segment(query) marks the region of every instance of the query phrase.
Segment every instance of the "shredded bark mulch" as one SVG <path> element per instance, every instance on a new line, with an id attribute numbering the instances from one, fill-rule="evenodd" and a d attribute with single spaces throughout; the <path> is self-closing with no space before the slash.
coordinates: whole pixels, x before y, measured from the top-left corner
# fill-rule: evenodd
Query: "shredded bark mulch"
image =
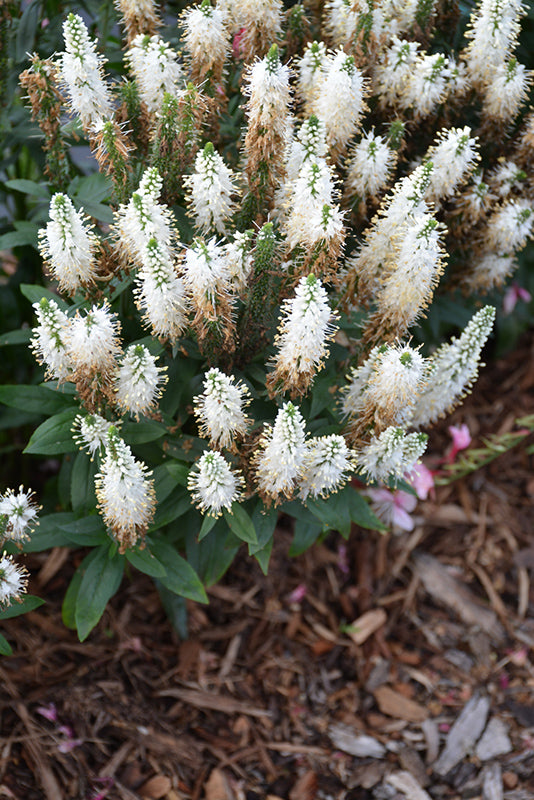
<path id="1" fill-rule="evenodd" d="M 524 800 L 534 797 L 534 594 L 531 578 L 534 564 L 533 519 L 534 477 L 531 439 L 470 476 L 436 489 L 435 496 L 417 506 L 414 531 L 387 535 L 355 529 L 348 543 L 335 533 L 301 557 L 290 560 L 291 522 L 281 519 L 268 577 L 243 553 L 222 582 L 210 590 L 210 606 L 189 605 L 189 638 L 182 641 L 168 622 L 150 579 L 132 571 L 89 639 L 83 645 L 61 622 L 61 601 L 72 573 L 85 552 L 59 550 L 27 557 L 26 565 L 34 577 L 30 590 L 48 600 L 40 609 L 4 624 L 15 654 L 0 663 L 0 797 L 12 800 L 279 800 L 419 800 L 461 798 Z M 450 443 L 448 425 L 467 423 L 474 440 L 513 430 L 516 417 L 534 413 L 534 337 L 531 333 L 514 353 L 483 371 L 473 395 L 431 434 L 430 450 L 436 464 Z"/>

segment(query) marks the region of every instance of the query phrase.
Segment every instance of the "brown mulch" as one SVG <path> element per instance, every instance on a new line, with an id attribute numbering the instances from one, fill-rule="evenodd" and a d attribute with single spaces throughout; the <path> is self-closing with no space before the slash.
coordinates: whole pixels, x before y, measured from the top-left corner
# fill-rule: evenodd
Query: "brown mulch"
<path id="1" fill-rule="evenodd" d="M 413 532 L 385 535 L 356 529 L 347 543 L 335 533 L 298 559 L 288 559 L 291 525 L 282 519 L 268 577 L 243 553 L 222 582 L 210 591 L 210 605 L 189 605 L 190 638 L 182 642 L 167 621 L 150 580 L 135 572 L 125 581 L 100 624 L 83 645 L 61 622 L 61 601 L 71 575 L 84 553 L 76 550 L 64 561 L 62 551 L 28 556 L 26 564 L 34 576 L 31 591 L 48 599 L 44 607 L 4 625 L 15 655 L 0 662 L 0 797 L 12 800 L 260 800 L 419 800 L 461 798 L 524 800 L 534 797 L 534 625 L 533 458 L 523 445 L 503 455 L 473 475 L 437 489 L 435 496 L 417 507 Z M 534 413 L 534 337 L 530 334 L 514 353 L 483 371 L 473 396 L 431 434 L 431 449 L 437 460 L 449 444 L 448 425 L 466 422 L 474 438 L 511 431 L 515 417 Z"/>

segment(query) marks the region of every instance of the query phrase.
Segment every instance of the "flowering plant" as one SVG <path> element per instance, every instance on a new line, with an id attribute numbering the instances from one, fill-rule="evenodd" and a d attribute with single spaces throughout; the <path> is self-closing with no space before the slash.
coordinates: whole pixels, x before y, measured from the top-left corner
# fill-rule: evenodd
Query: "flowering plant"
<path id="1" fill-rule="evenodd" d="M 422 48 L 441 23 L 439 3 L 381 1 L 370 7 L 342 0 L 284 5 L 280 0 L 207 0 L 189 5 L 177 20 L 181 51 L 172 45 L 176 26 L 164 27 L 154 4 L 117 0 L 126 43 L 120 82 L 108 79 L 105 58 L 80 15 L 71 12 L 64 22 L 62 52 L 46 60 L 35 54 L 20 79 L 43 137 L 46 180 L 32 190 L 45 201 L 26 235 L 37 239 L 47 281 L 20 287 L 36 313 L 29 346 L 43 370 L 40 384 L 1 386 L 0 399 L 9 406 L 27 405 L 48 416 L 32 433 L 26 454 L 60 458 L 58 502 L 23 549 L 81 546 L 91 547 L 74 576 L 64 602 L 64 619 L 85 639 L 119 586 L 127 563 L 153 577 L 168 609 L 180 597 L 206 601 L 205 587 L 222 576 L 243 542 L 266 571 L 279 511 L 296 518 L 292 553 L 299 553 L 332 527 L 347 537 L 353 524 L 379 531 L 384 528 L 351 476 L 366 484 L 395 484 L 415 468 L 426 447 L 426 428 L 458 404 L 476 377 L 482 349 L 492 329 L 495 309 L 481 304 L 461 333 L 428 355 L 410 340 L 439 288 L 458 287 L 477 296 L 504 283 L 534 226 L 529 188 L 534 116 L 521 111 L 531 77 L 514 57 L 522 6 L 515 0 L 483 0 L 473 13 L 463 50 L 455 56 Z M 99 172 L 77 176 L 70 136 L 82 137 Z M 29 191 L 31 182 L 11 180 L 11 188 Z"/>

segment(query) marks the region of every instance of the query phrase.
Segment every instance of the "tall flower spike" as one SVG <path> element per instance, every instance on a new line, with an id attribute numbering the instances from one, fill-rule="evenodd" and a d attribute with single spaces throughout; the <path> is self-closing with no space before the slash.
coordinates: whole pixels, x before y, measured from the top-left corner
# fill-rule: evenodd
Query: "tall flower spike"
<path id="1" fill-rule="evenodd" d="M 373 437 L 369 443 L 363 446 L 357 451 L 356 462 L 360 473 L 366 476 L 367 480 L 378 481 L 384 481 L 401 478 L 406 472 L 410 472 L 425 451 L 428 437 L 425 433 L 414 433 L 408 434 L 401 428 L 391 426 L 377 437 Z"/>
<path id="2" fill-rule="evenodd" d="M 99 414 L 90 414 L 83 416 L 78 414 L 75 418 L 72 429 L 73 433 L 73 438 L 81 449 L 86 449 L 92 461 L 96 453 L 101 454 L 106 446 L 108 431 L 114 425 Z"/>
<path id="3" fill-rule="evenodd" d="M 28 577 L 28 573 L 26 569 L 15 564 L 11 555 L 2 554 L 0 558 L 0 608 L 9 606 L 13 600 L 20 601 L 20 595 L 26 591 Z"/>
<path id="4" fill-rule="evenodd" d="M 267 386 L 271 396 L 290 390 L 293 396 L 305 393 L 316 372 L 322 368 L 324 359 L 327 355 L 327 343 L 332 339 L 335 332 L 334 322 L 336 315 L 329 307 L 326 292 L 320 280 L 311 274 L 300 280 L 295 292 L 295 297 L 284 301 L 282 309 L 282 319 L 276 339 L 278 350 L 274 363 L 274 369 L 267 377 Z"/>
<path id="5" fill-rule="evenodd" d="M 453 60 L 440 53 L 421 54 L 413 66 L 408 80 L 402 91 L 399 101 L 400 107 L 404 109 L 413 109 L 414 119 L 419 120 L 432 114 L 440 103 L 444 101 L 450 89 L 450 81 L 453 76 L 456 65 Z"/>
<path id="6" fill-rule="evenodd" d="M 121 205 L 115 213 L 114 231 L 118 249 L 123 261 L 129 265 L 142 266 L 146 245 L 151 238 L 155 238 L 170 260 L 173 261 L 173 248 L 174 230 L 172 226 L 173 218 L 172 212 L 165 205 L 158 202 L 158 198 L 162 187 L 162 180 L 157 170 L 150 167 L 144 174 L 138 189 L 127 204 Z"/>
<path id="7" fill-rule="evenodd" d="M 393 36 L 391 46 L 383 52 L 380 59 L 373 72 L 373 93 L 379 97 L 381 106 L 394 106 L 398 104 L 407 83 L 411 75 L 418 58 L 419 43 L 409 41 Z"/>
<path id="8" fill-rule="evenodd" d="M 235 202 L 231 197 L 237 193 L 237 186 L 233 178 L 233 172 L 224 162 L 221 156 L 215 151 L 212 143 L 208 141 L 203 150 L 196 155 L 194 174 L 183 179 L 183 183 L 188 189 L 190 209 L 196 225 L 205 235 L 214 229 L 223 235 L 226 231 L 226 225 L 235 209 Z"/>
<path id="9" fill-rule="evenodd" d="M 175 94 L 185 88 L 183 72 L 178 59 L 178 54 L 162 39 L 156 35 L 151 36 L 139 34 L 132 42 L 125 56 L 126 60 L 138 86 L 141 99 L 146 104 L 148 111 L 152 114 L 161 111 L 165 92 Z"/>
<path id="10" fill-rule="evenodd" d="M 394 258 L 381 277 L 381 285 L 375 295 L 377 310 L 368 318 L 363 336 L 365 342 L 374 344 L 385 338 L 389 341 L 403 337 L 431 302 L 434 290 L 444 269 L 443 258 L 444 252 L 440 245 L 439 238 L 441 231 L 439 223 L 429 214 L 418 214 L 407 222 L 398 233 L 399 240 Z"/>
<path id="11" fill-rule="evenodd" d="M 278 39 L 282 30 L 282 21 L 283 5 L 282 0 L 223 0 L 217 4 L 226 10 L 226 18 L 230 31 L 235 34 L 233 46 L 234 56 L 243 60 L 247 63 L 252 61 L 256 57 L 263 57 L 268 50 L 270 43 Z"/>
<path id="12" fill-rule="evenodd" d="M 241 381 L 237 382 L 230 376 L 224 374 L 217 368 L 212 368 L 206 373 L 203 385 L 205 391 L 194 399 L 194 411 L 200 426 L 200 436 L 209 438 L 212 446 L 222 448 L 232 448 L 235 438 L 240 438 L 244 436 L 250 421 L 246 416 L 244 410 L 250 401 L 248 389 Z"/>
<path id="13" fill-rule="evenodd" d="M 349 450 L 343 437 L 339 435 L 331 435 L 313 438 L 308 440 L 307 447 L 299 477 L 299 498 L 305 501 L 310 494 L 313 498 L 326 497 L 339 489 L 345 484 L 354 468 L 354 453 Z"/>
<path id="14" fill-rule="evenodd" d="M 495 67 L 488 78 L 483 101 L 482 115 L 499 123 L 511 123 L 517 115 L 522 104 L 528 96 L 529 86 L 532 82 L 534 73 L 528 70 L 514 58 Z"/>
<path id="15" fill-rule="evenodd" d="M 95 256 L 98 240 L 92 228 L 87 223 L 87 218 L 75 209 L 70 199 L 65 194 L 57 193 L 52 196 L 50 207 L 50 220 L 44 229 L 39 230 L 39 245 L 40 253 L 47 263 L 53 276 L 59 283 L 59 291 L 72 295 L 80 288 L 94 283 L 97 270 Z"/>
<path id="16" fill-rule="evenodd" d="M 269 426 L 265 428 L 260 441 L 260 448 L 255 457 L 256 469 L 256 477 L 259 494 L 268 502 L 274 501 L 277 505 L 281 500 L 280 495 L 290 499 L 296 487 L 299 475 L 302 470 L 307 449 L 305 439 L 305 424 L 299 409 L 289 401 L 279 410 L 273 427 Z"/>
<path id="17" fill-rule="evenodd" d="M 464 54 L 472 81 L 479 88 L 487 84 L 492 68 L 499 66 L 509 58 L 515 46 L 520 30 L 520 16 L 526 12 L 526 7 L 522 0 L 480 0 L 476 9 L 472 13 L 469 26 L 465 35 L 471 40 Z"/>
<path id="18" fill-rule="evenodd" d="M 367 109 L 364 98 L 367 93 L 363 76 L 356 66 L 353 57 L 340 50 L 326 61 L 322 80 L 319 84 L 315 101 L 313 105 L 313 111 L 325 123 L 328 143 L 336 160 L 345 150 L 349 140 L 358 130 L 362 116 Z"/>
<path id="19" fill-rule="evenodd" d="M 284 224 L 289 250 L 301 245 L 306 248 L 312 247 L 323 240 L 332 245 L 336 257 L 342 242 L 343 228 L 342 215 L 338 206 L 333 204 L 334 188 L 331 169 L 324 159 L 311 159 L 304 162 L 297 179 L 294 183 L 290 204 L 290 210 Z"/>
<path id="20" fill-rule="evenodd" d="M 78 393 L 90 412 L 94 411 L 103 395 L 113 402 L 112 375 L 116 368 L 118 357 L 121 351 L 119 338 L 120 324 L 115 314 L 111 313 L 109 305 L 106 300 L 102 306 L 95 305 L 83 316 L 77 311 L 71 322 L 68 340 L 68 357 L 72 367 L 73 379 L 76 383 Z"/>
<path id="21" fill-rule="evenodd" d="M 476 138 L 471 138 L 471 129 L 466 126 L 462 128 L 443 129 L 439 132 L 436 143 L 428 151 L 425 158 L 433 163 L 433 169 L 429 186 L 426 193 L 426 200 L 435 204 L 442 200 L 452 197 L 459 187 L 468 179 L 480 157 L 478 153 Z"/>
<path id="22" fill-rule="evenodd" d="M 405 426 L 409 423 L 415 402 L 428 383 L 432 370 L 431 364 L 414 348 L 399 343 L 395 345 L 384 345 L 374 349 L 369 358 L 369 365 L 354 371 L 353 382 L 345 389 L 346 399 L 346 409 L 352 415 L 349 424 L 350 437 L 356 442 L 371 431 L 376 436 L 390 426 Z M 365 385 L 361 386 L 364 374 L 366 379 Z"/>
<path id="23" fill-rule="evenodd" d="M 63 31 L 65 43 L 65 51 L 59 57 L 58 62 L 62 81 L 67 91 L 72 109 L 80 118 L 83 127 L 87 131 L 100 120 L 112 117 L 113 109 L 110 91 L 103 78 L 103 68 L 104 58 L 97 54 L 95 42 L 89 37 L 87 29 L 81 17 L 71 12 L 63 24 Z"/>
<path id="24" fill-rule="evenodd" d="M 112 426 L 108 431 L 106 445 L 106 454 L 102 462 L 100 472 L 95 477 L 95 488 L 99 510 L 112 536 L 119 545 L 119 551 L 123 553 L 127 549 L 135 546 L 139 539 L 143 539 L 153 518 L 156 505 L 154 483 L 146 466 L 135 459 L 130 449 L 120 437 L 116 428 Z"/>
<path id="25" fill-rule="evenodd" d="M 36 520 L 40 507 L 35 504 L 32 491 L 25 491 L 21 485 L 16 495 L 12 489 L 8 489 L 4 495 L 0 497 L 0 540 L 8 539 L 17 543 L 29 538 L 33 527 L 37 524 Z"/>
<path id="26" fill-rule="evenodd" d="M 388 144 L 384 137 L 376 136 L 373 130 L 364 134 L 360 141 L 349 154 L 350 160 L 347 172 L 346 187 L 346 193 L 349 198 L 357 198 L 365 203 L 368 199 L 375 200 L 380 192 L 387 184 L 397 160 L 397 153 Z"/>
<path id="27" fill-rule="evenodd" d="M 30 346 L 38 362 L 46 365 L 48 376 L 60 381 L 68 378 L 73 367 L 69 362 L 67 346 L 69 334 L 70 321 L 54 300 L 43 297 L 38 303 L 34 303 L 33 307 L 37 316 L 38 326 L 34 328 Z"/>
<path id="28" fill-rule="evenodd" d="M 213 239 L 206 242 L 197 238 L 186 251 L 183 263 L 184 275 L 184 281 L 191 295 L 196 313 L 193 324 L 197 329 L 201 340 L 205 337 L 210 326 L 214 324 L 224 337 L 231 337 L 233 326 L 230 290 L 230 278 L 227 261 L 225 257 L 223 248 Z"/>
<path id="29" fill-rule="evenodd" d="M 138 34 L 153 35 L 156 29 L 161 23 L 156 11 L 154 0 L 115 0 L 115 4 L 118 11 L 122 17 L 122 20 L 127 32 L 128 43 L 129 45 Z"/>
<path id="30" fill-rule="evenodd" d="M 475 314 L 459 338 L 453 338 L 449 344 L 444 344 L 435 351 L 431 358 L 434 369 L 433 378 L 417 399 L 410 425 L 421 427 L 434 423 L 442 416 L 451 411 L 465 395 L 477 376 L 481 351 L 491 332 L 495 316 L 495 309 L 487 305 Z"/>
<path id="31" fill-rule="evenodd" d="M 298 62 L 298 81 L 299 97 L 304 101 L 306 113 L 311 113 L 320 84 L 323 78 L 323 71 L 328 57 L 325 44 L 322 42 L 315 41 L 308 44 L 301 59 Z"/>
<path id="32" fill-rule="evenodd" d="M 154 410 L 162 393 L 162 388 L 168 380 L 165 375 L 166 367 L 156 367 L 156 360 L 144 345 L 131 345 L 126 351 L 115 379 L 116 402 L 122 413 L 128 413 L 138 420 L 140 415 L 147 414 Z"/>
<path id="33" fill-rule="evenodd" d="M 220 8 L 212 6 L 210 0 L 202 0 L 200 5 L 186 9 L 180 17 L 184 27 L 183 41 L 190 56 L 191 72 L 191 80 L 198 85 L 207 78 L 215 88 L 222 80 L 224 63 L 230 51 L 229 35 L 225 22 L 224 15 Z"/>
<path id="34" fill-rule="evenodd" d="M 187 297 L 183 278 L 179 277 L 166 247 L 162 247 L 154 236 L 147 241 L 142 253 L 142 265 L 136 276 L 136 288 L 134 292 L 137 306 L 143 313 L 143 321 L 149 326 L 156 337 L 166 339 L 173 343 L 181 336 L 187 324 L 187 316 L 189 309 L 189 302 Z"/>
<path id="35" fill-rule="evenodd" d="M 246 171 L 250 192 L 257 200 L 257 209 L 259 214 L 265 214 L 265 203 L 269 204 L 274 190 L 284 175 L 284 164 L 283 157 L 290 140 L 291 130 L 291 120 L 289 115 L 290 93 L 289 80 L 290 72 L 287 66 L 281 64 L 277 45 L 273 44 L 265 58 L 252 64 L 246 71 L 247 84 L 243 90 L 248 96 L 247 110 L 248 122 L 244 145 L 246 164 Z"/>
<path id="36" fill-rule="evenodd" d="M 231 469 L 229 464 L 221 454 L 215 451 L 204 453 L 188 475 L 188 488 L 197 507 L 202 512 L 214 517 L 219 517 L 225 507 L 230 512 L 233 502 L 239 502 L 242 494 L 243 480 L 239 472 Z"/>

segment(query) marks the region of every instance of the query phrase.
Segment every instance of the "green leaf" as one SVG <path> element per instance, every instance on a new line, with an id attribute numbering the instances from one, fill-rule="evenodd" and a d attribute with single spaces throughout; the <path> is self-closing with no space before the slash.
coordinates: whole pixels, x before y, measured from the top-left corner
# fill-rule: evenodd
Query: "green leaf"
<path id="1" fill-rule="evenodd" d="M 125 442 L 130 445 L 142 444 L 154 441 L 160 438 L 167 433 L 166 427 L 160 423 L 152 421 L 145 421 L 141 422 L 128 422 L 124 423 L 121 429 L 121 435 Z"/>
<path id="2" fill-rule="evenodd" d="M 101 517 L 97 513 L 92 515 L 60 524 L 58 527 L 63 531 L 70 544 L 81 546 L 95 546 L 105 544 L 109 544 L 109 538 L 106 532 L 106 529 Z"/>
<path id="3" fill-rule="evenodd" d="M 179 517 L 187 513 L 191 508 L 191 500 L 189 494 L 185 493 L 182 486 L 174 491 L 161 503 L 156 507 L 156 511 L 153 522 L 149 529 L 150 532 L 156 531 L 172 522 Z"/>
<path id="4" fill-rule="evenodd" d="M 294 528 L 294 534 L 292 543 L 289 552 L 289 557 L 294 557 L 303 553 L 317 541 L 322 531 L 322 525 L 312 523 L 308 520 L 296 520 Z"/>
<path id="5" fill-rule="evenodd" d="M 75 515 L 71 512 L 59 512 L 40 518 L 39 525 L 32 534 L 30 540 L 23 545 L 23 551 L 27 553 L 40 552 L 56 547 L 71 547 L 71 541 L 64 532 L 63 527 L 76 519 Z"/>
<path id="6" fill-rule="evenodd" d="M 28 299 L 30 303 L 38 303 L 43 298 L 54 301 L 62 311 L 66 312 L 68 310 L 69 306 L 62 298 L 40 285 L 28 284 L 20 284 L 20 290 L 24 297 Z"/>
<path id="7" fill-rule="evenodd" d="M 0 347 L 5 346 L 26 345 L 30 342 L 32 335 L 32 329 L 17 329 L 15 330 L 0 334 Z"/>
<path id="8" fill-rule="evenodd" d="M 5 655 L 7 656 L 12 655 L 13 652 L 11 647 L 8 642 L 2 634 L 0 634 L 0 655 Z"/>
<path id="9" fill-rule="evenodd" d="M 191 468 L 189 464 L 183 463 L 178 461 L 174 461 L 171 463 L 166 463 L 165 467 L 169 474 L 174 478 L 175 482 L 183 486 L 187 486 L 187 480 Z"/>
<path id="10" fill-rule="evenodd" d="M 27 412 L 51 415 L 56 413 L 73 407 L 73 401 L 72 397 L 63 394 L 59 391 L 55 391 L 42 386 L 34 385 L 2 385 L 0 388 L 0 402 L 8 406 L 15 408 L 22 408 Z"/>
<path id="11" fill-rule="evenodd" d="M 177 595 L 162 585 L 160 581 L 156 580 L 154 581 L 166 614 L 172 626 L 177 632 L 182 640 L 188 639 L 188 618 L 187 607 L 185 598 Z"/>
<path id="12" fill-rule="evenodd" d="M 32 435 L 29 443 L 23 452 L 27 454 L 50 455 L 55 455 L 72 452 L 77 449 L 72 437 L 72 427 L 74 419 L 79 412 L 78 408 L 70 408 L 53 416 L 41 424 Z"/>
<path id="13" fill-rule="evenodd" d="M 166 576 L 167 572 L 163 564 L 153 555 L 147 546 L 143 549 L 137 548 L 134 550 L 128 549 L 125 554 L 129 563 L 141 572 L 155 578 L 162 578 Z"/>
<path id="14" fill-rule="evenodd" d="M 270 558 L 274 542 L 274 540 L 271 536 L 271 538 L 263 548 L 254 552 L 254 556 L 258 562 L 259 565 L 264 575 L 268 575 L 268 570 Z"/>
<path id="15" fill-rule="evenodd" d="M 0 620 L 7 620 L 24 614 L 34 610 L 44 604 L 45 600 L 33 595 L 24 595 L 21 600 L 21 602 L 17 602 L 2 610 L 0 610 Z"/>
<path id="16" fill-rule="evenodd" d="M 367 529 L 381 531 L 386 531 L 387 527 L 374 513 L 365 497 L 353 486 L 348 486 L 344 492 L 350 517 L 353 523 Z"/>
<path id="17" fill-rule="evenodd" d="M 31 246 L 37 249 L 38 243 L 38 226 L 32 223 L 27 223 L 27 226 L 16 230 L 8 232 L 0 236 L 0 250 L 6 250 L 21 246 Z"/>
<path id="18" fill-rule="evenodd" d="M 75 614 L 78 595 L 84 573 L 84 562 L 82 562 L 74 574 L 64 597 L 62 605 L 62 620 L 65 626 L 72 630 L 76 630 L 76 623 Z"/>
<path id="19" fill-rule="evenodd" d="M 249 544 L 249 554 L 254 555 L 264 549 L 273 538 L 279 515 L 278 511 L 274 508 L 266 509 L 261 501 L 257 503 L 252 516 L 252 520 L 257 536 L 257 545 Z"/>
<path id="20" fill-rule="evenodd" d="M 101 618 L 109 599 L 115 594 L 119 587 L 122 579 L 125 557 L 117 553 L 110 558 L 110 548 L 106 545 L 93 550 L 82 563 L 84 572 L 77 596 L 75 611 L 75 622 L 80 642 L 84 641 Z"/>
<path id="21" fill-rule="evenodd" d="M 90 459 L 89 455 L 84 452 L 79 452 L 74 458 L 70 479 L 70 496 L 72 507 L 75 512 L 84 511 L 88 512 L 97 506 L 94 483 L 94 479 L 97 472 L 97 466 L 95 461 Z"/>
<path id="22" fill-rule="evenodd" d="M 174 547 L 161 538 L 152 542 L 151 549 L 158 560 L 164 564 L 167 572 L 166 576 L 161 578 L 161 583 L 168 589 L 176 594 L 201 603 L 207 603 L 208 599 L 204 588 L 197 574 L 187 561 L 180 556 Z"/>
<path id="23" fill-rule="evenodd" d="M 15 48 L 15 58 L 17 63 L 24 61 L 28 56 L 27 54 L 33 51 L 36 37 L 39 25 L 41 10 L 41 3 L 35 0 L 27 5 L 19 21 L 16 35 Z"/>
<path id="24" fill-rule="evenodd" d="M 344 496 L 345 492 L 337 492 L 326 499 L 316 498 L 308 498 L 307 503 L 307 507 L 315 517 L 322 522 L 324 530 L 338 530 L 345 538 L 350 535 L 351 520 Z"/>
<path id="25" fill-rule="evenodd" d="M 43 199 L 50 200 L 50 191 L 47 184 L 42 184 L 26 179 L 15 179 L 6 181 L 4 185 L 8 188 L 22 193 L 26 195 L 34 196 Z"/>
<path id="26" fill-rule="evenodd" d="M 234 501 L 231 511 L 224 509 L 224 516 L 227 523 L 234 534 L 241 540 L 247 543 L 254 545 L 258 543 L 257 537 L 253 522 L 243 507 L 238 503 Z"/>
<path id="27" fill-rule="evenodd" d="M 194 563 L 202 580 L 208 587 L 219 581 L 228 569 L 241 546 L 241 542 L 228 528 L 224 520 L 219 518 L 213 529 L 200 543 L 197 539 L 196 528 L 193 535 L 187 537 L 186 543 L 188 560 Z"/>
<path id="28" fill-rule="evenodd" d="M 213 528 L 217 522 L 217 518 L 205 514 L 198 537 L 198 542 L 205 538 Z"/>

